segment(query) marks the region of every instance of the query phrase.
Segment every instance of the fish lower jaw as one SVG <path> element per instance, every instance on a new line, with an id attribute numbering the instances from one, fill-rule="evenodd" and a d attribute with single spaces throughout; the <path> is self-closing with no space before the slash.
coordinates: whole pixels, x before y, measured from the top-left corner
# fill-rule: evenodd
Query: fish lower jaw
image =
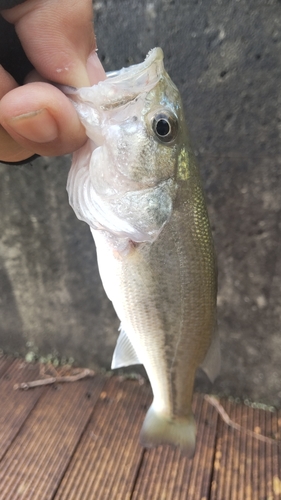
<path id="1" fill-rule="evenodd" d="M 140 435 L 141 444 L 146 447 L 153 447 L 166 444 L 179 447 L 182 453 L 190 457 L 194 455 L 196 436 L 196 426 L 194 418 L 192 414 L 185 417 L 170 417 L 164 412 L 159 411 L 159 406 L 157 409 L 153 402 L 148 411 L 143 424 Z"/>

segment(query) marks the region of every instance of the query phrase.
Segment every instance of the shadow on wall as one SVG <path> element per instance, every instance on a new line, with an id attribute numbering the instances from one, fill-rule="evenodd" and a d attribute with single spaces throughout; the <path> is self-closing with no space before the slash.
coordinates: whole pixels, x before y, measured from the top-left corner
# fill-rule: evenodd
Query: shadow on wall
<path id="1" fill-rule="evenodd" d="M 23 327 L 20 314 L 17 307 L 17 300 L 15 296 L 13 287 L 5 267 L 5 262 L 0 258 L 0 277 L 1 289 L 0 306 L 1 328 L 1 334 L 0 351 L 6 352 L 12 350 L 13 355 L 17 355 L 25 349 L 25 343 L 23 335 Z M 10 314 L 11 311 L 14 314 Z"/>

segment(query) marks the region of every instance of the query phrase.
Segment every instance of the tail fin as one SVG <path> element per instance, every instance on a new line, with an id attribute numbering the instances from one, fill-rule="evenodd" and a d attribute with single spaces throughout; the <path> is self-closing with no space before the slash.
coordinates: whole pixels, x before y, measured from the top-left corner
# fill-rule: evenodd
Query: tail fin
<path id="1" fill-rule="evenodd" d="M 196 437 L 196 428 L 195 421 L 193 416 L 170 419 L 161 413 L 157 412 L 152 404 L 147 413 L 141 430 L 140 437 L 141 444 L 146 447 L 151 447 L 166 444 L 175 446 L 179 446 L 182 452 L 191 458 L 194 453 Z"/>

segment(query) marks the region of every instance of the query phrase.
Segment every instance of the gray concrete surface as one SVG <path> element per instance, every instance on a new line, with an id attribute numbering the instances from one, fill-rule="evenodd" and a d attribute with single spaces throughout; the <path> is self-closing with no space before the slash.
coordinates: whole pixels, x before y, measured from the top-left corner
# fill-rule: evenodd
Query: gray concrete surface
<path id="1" fill-rule="evenodd" d="M 281 406 L 281 169 L 281 3 L 277 0 L 160 0 L 140 2 L 136 0 L 102 0 L 95 3 L 95 22 L 100 57 L 107 71 L 142 60 L 150 48 L 159 45 L 164 49 L 166 68 L 182 93 L 191 135 L 202 173 L 218 258 L 219 274 L 218 319 L 222 348 L 222 371 L 214 387 L 217 392 Z M 117 335 L 118 322 L 111 305 L 106 298 L 98 276 L 94 245 L 87 226 L 77 220 L 68 205 L 65 187 L 70 157 L 52 159 L 40 158 L 27 167 L 0 166 L 0 307 L 1 311 L 0 346 L 4 351 L 27 355 L 28 359 L 41 356 L 73 358 L 78 365 L 109 367 Z"/>

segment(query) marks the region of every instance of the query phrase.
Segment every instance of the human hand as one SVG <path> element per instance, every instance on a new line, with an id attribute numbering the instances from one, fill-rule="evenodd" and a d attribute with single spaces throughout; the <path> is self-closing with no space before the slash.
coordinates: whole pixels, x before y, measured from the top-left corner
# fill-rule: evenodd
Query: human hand
<path id="1" fill-rule="evenodd" d="M 79 149 L 86 140 L 85 131 L 71 102 L 59 89 L 49 83 L 50 82 L 78 87 L 92 85 L 105 78 L 105 73 L 95 51 L 96 47 L 92 19 L 93 12 L 91 0 L 40 0 L 27 0 L 16 7 L 0 12 L 7 21 L 13 23 L 26 55 L 36 70 L 36 74 L 30 74 L 24 85 L 20 86 L 4 68 L 0 66 L 0 160 L 10 162 L 21 161 L 35 154 L 50 156 L 62 155 Z"/>

